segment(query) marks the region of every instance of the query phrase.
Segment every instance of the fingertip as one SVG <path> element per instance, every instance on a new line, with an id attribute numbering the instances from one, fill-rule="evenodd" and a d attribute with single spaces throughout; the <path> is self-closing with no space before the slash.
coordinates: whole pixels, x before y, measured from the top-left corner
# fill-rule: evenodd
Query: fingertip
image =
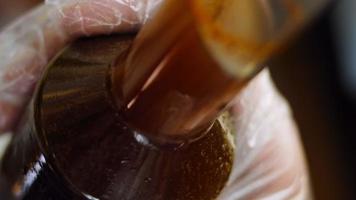
<path id="1" fill-rule="evenodd" d="M 62 21 L 63 26 L 67 33 L 71 36 L 75 37 L 83 35 L 88 36 L 92 35 L 105 34 L 109 34 L 115 32 L 126 32 L 136 30 L 141 23 L 141 21 L 138 16 L 137 12 L 128 4 L 119 3 L 118 1 L 110 0 L 104 1 L 89 1 L 79 2 L 71 4 L 65 6 L 60 10 Z"/>

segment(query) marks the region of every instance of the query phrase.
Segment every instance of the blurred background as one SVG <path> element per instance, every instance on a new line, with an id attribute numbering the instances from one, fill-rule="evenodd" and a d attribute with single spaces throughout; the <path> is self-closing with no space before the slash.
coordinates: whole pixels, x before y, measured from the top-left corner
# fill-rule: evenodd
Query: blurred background
<path id="1" fill-rule="evenodd" d="M 325 200 L 330 199 L 356 199 L 356 0 L 334 0 L 327 7 L 322 14 L 299 35 L 289 46 L 285 51 L 269 62 L 273 78 L 277 86 L 290 103 L 300 130 L 310 169 L 315 199 Z M 0 0 L 0 31 L 7 23 L 42 1 L 39 0 Z"/>

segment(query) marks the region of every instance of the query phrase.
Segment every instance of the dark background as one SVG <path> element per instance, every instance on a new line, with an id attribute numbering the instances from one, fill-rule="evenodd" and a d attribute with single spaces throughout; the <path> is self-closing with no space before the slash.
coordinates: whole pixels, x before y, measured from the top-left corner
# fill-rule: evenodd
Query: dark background
<path id="1" fill-rule="evenodd" d="M 356 102 L 354 97 L 355 93 L 350 92 L 351 85 L 344 84 L 343 75 L 347 67 L 354 67 L 356 63 L 352 66 L 344 66 L 342 61 L 343 55 L 340 55 L 341 48 L 346 48 L 339 45 L 341 39 L 346 38 L 340 38 L 335 23 L 344 23 L 346 19 L 338 19 L 336 11 L 337 5 L 336 1 L 329 5 L 322 15 L 311 25 L 291 44 L 287 50 L 269 63 L 273 78 L 277 86 L 290 103 L 301 134 L 309 165 L 313 188 L 316 199 L 356 199 L 356 147 Z M 348 20 L 356 20 L 356 15 Z M 351 74 L 350 77 L 356 78 L 356 74 Z M 356 45 L 354 53 L 356 58 Z M 336 20 L 345 20 L 342 22 Z"/>
<path id="2" fill-rule="evenodd" d="M 356 83 L 356 71 L 349 70 L 356 67 L 356 63 L 344 63 L 346 54 L 352 57 L 354 51 L 356 56 L 356 40 L 352 46 L 352 38 L 343 37 L 353 35 L 347 27 L 355 26 L 356 16 L 356 4 L 351 0 L 338 1 L 336 0 L 325 9 L 321 16 L 315 19 L 314 23 L 310 24 L 302 34 L 294 40 L 286 50 L 268 63 L 277 86 L 290 103 L 300 130 L 309 165 L 315 199 L 325 200 L 330 199 L 341 200 L 356 199 L 356 133 L 356 89 L 354 93 L 352 88 L 356 88 L 352 83 Z M 10 1 L 0 0 L 0 27 L 29 8 L 40 2 L 39 0 L 14 0 Z M 348 19 L 339 13 L 350 12 Z M 340 2 L 346 2 L 344 8 L 340 8 Z"/>

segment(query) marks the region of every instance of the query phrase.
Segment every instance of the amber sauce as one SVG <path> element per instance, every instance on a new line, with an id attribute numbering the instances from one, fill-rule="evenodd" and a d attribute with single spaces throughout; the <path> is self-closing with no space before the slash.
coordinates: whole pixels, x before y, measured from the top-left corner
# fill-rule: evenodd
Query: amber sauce
<path id="1" fill-rule="evenodd" d="M 192 30 L 184 34 L 182 41 L 181 39 L 164 58 L 142 87 L 141 91 L 130 101 L 123 112 L 126 120 L 133 127 L 145 133 L 153 134 L 162 137 L 166 136 L 175 139 L 199 132 L 205 128 L 209 127 L 219 114 L 242 86 L 244 82 L 240 81 L 223 71 L 211 58 L 203 46 L 195 31 Z"/>
<path id="2" fill-rule="evenodd" d="M 141 35 L 146 39 L 141 45 L 133 46 L 133 57 L 129 51 L 128 62 L 116 62 L 112 72 L 112 94 L 123 118 L 129 127 L 155 140 L 176 141 L 191 141 L 199 137 L 211 126 L 214 121 L 224 110 L 238 92 L 260 68 L 256 66 L 252 67 L 251 74 L 239 77 L 228 72 L 214 57 L 202 37 L 202 33 L 195 18 L 189 10 L 189 4 L 185 1 L 171 1 L 171 7 L 163 9 L 161 17 L 167 17 L 169 20 L 162 20 L 161 24 L 149 24 L 141 30 Z M 258 60 L 265 51 L 272 51 L 266 47 L 259 49 L 238 40 L 234 41 L 223 35 L 213 35 L 224 43 L 244 48 L 250 51 L 249 59 Z M 136 58 L 139 62 L 135 61 L 135 55 L 142 48 L 145 54 Z M 150 46 L 167 46 L 160 52 Z M 165 36 L 166 31 L 172 38 Z M 239 69 L 246 66 L 235 66 Z M 144 36 L 147 28 L 148 36 Z M 238 44 L 231 44 L 232 41 Z M 126 83 L 131 83 L 128 87 Z"/>
<path id="3" fill-rule="evenodd" d="M 226 32 L 213 21 L 209 22 L 209 16 L 200 11 L 204 6 L 216 3 L 216 8 L 211 9 L 216 11 L 209 14 L 218 15 L 224 1 L 209 1 L 200 5 L 194 12 L 199 13 L 195 17 L 190 13 L 188 1 L 179 1 L 174 4 L 175 11 L 180 9 L 181 16 L 174 16 L 172 23 L 180 19 L 185 19 L 185 27 L 181 29 L 176 39 L 162 57 L 157 57 L 154 66 L 130 66 L 130 63 L 118 63 L 127 68 L 134 68 L 129 72 L 135 75 L 130 78 L 141 84 L 136 87 L 133 93 L 127 97 L 114 94 L 122 92 L 125 88 L 121 91 L 115 86 L 120 85 L 120 77 L 125 77 L 125 72 L 113 69 L 114 97 L 123 98 L 115 100 L 119 102 L 127 102 L 120 109 L 126 123 L 133 129 L 149 137 L 174 141 L 193 139 L 200 136 L 202 130 L 207 129 L 249 79 L 260 70 L 263 62 L 274 54 L 281 47 L 281 43 L 285 41 L 285 35 L 291 32 L 293 27 L 288 24 L 296 25 L 301 19 L 301 8 L 291 1 L 282 1 L 281 6 L 288 11 L 285 24 L 281 26 L 281 30 L 276 29 L 276 34 L 264 39 L 258 38 L 251 38 L 257 40 L 245 41 Z M 198 23 L 206 23 L 212 37 L 229 48 L 235 55 L 242 51 L 248 63 L 254 63 L 250 74 L 241 76 L 240 77 L 230 73 L 215 60 L 211 52 L 202 39 L 202 30 L 198 29 Z M 156 31 L 157 36 L 170 28 L 165 24 Z M 134 73 L 146 70 L 141 68 L 152 68 L 151 73 Z M 160 45 L 160 37 L 156 37 L 158 41 L 152 41 L 151 44 Z M 146 57 L 156 57 L 148 51 Z M 237 68 L 242 68 L 247 66 L 233 66 Z M 260 29 L 267 33 L 268 29 Z M 224 6 L 229 5 L 226 1 Z"/>

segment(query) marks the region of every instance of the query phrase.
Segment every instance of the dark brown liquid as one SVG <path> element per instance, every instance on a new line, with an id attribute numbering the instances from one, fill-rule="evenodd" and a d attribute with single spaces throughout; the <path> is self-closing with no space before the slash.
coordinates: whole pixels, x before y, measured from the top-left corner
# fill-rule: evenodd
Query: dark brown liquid
<path id="1" fill-rule="evenodd" d="M 192 133 L 192 131 L 199 132 L 210 125 L 216 118 L 231 100 L 244 83 L 239 81 L 222 70 L 210 57 L 208 53 L 204 48 L 196 32 L 192 30 L 186 33 L 183 37 L 164 58 L 152 74 L 148 77 L 140 77 L 147 79 L 141 89 L 131 101 L 127 105 L 123 112 L 126 121 L 132 126 L 145 133 L 156 135 L 162 137 L 167 136 L 171 138 L 179 137 L 183 138 Z"/>
<path id="2" fill-rule="evenodd" d="M 123 36 L 95 38 L 80 41 L 71 47 L 51 66 L 40 87 L 22 127 L 7 152 L 1 171 L 1 175 L 7 182 L 3 184 L 13 194 L 17 194 L 19 199 L 77 199 L 144 200 L 156 199 L 169 200 L 206 200 L 216 198 L 228 179 L 232 166 L 233 149 L 227 138 L 227 134 L 221 126 L 221 122 L 215 122 L 211 129 L 200 139 L 188 144 L 157 143 L 136 130 L 129 127 L 116 108 L 108 88 L 110 81 L 110 64 L 116 56 L 124 55 L 131 42 L 131 37 Z"/>
<path id="3" fill-rule="evenodd" d="M 150 35 L 146 35 L 134 45 L 129 58 L 134 58 L 128 62 L 116 62 L 117 67 L 113 71 L 113 93 L 120 108 L 125 121 L 133 128 L 151 137 L 164 138 L 175 141 L 190 138 L 199 137 L 202 130 L 207 129 L 226 107 L 236 94 L 246 83 L 248 78 L 238 79 L 223 69 L 213 58 L 205 46 L 199 34 L 193 17 L 189 15 L 188 8 L 185 1 L 178 1 L 173 9 L 164 13 L 169 19 L 159 24 L 149 24 L 144 27 L 142 33 L 147 28 Z M 163 34 L 167 32 L 171 33 L 172 37 L 167 40 Z M 153 45 L 163 45 L 162 50 L 156 50 Z M 144 56 L 135 56 L 140 50 L 144 51 Z M 158 41 L 149 41 L 153 36 Z M 131 66 L 133 62 L 140 65 Z M 176 29 L 175 22 L 180 28 Z"/>

